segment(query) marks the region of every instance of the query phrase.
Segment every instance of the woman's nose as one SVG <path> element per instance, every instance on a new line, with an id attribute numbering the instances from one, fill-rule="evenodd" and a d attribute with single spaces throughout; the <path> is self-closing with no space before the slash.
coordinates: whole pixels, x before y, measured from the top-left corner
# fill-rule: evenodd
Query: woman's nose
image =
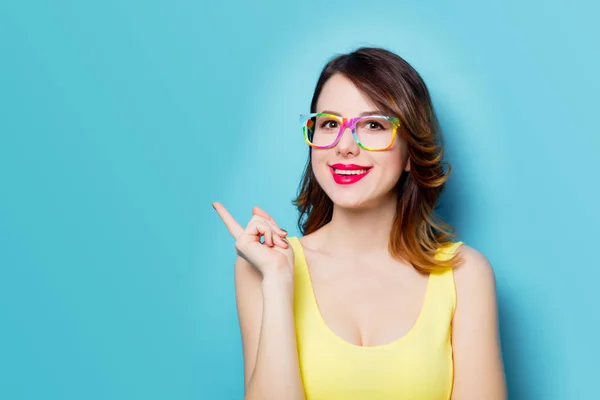
<path id="1" fill-rule="evenodd" d="M 336 146 L 336 150 L 338 154 L 345 155 L 350 154 L 357 155 L 360 150 L 358 145 L 354 139 L 350 125 L 346 125 L 342 128 L 343 130 L 342 135 L 339 141 Z"/>

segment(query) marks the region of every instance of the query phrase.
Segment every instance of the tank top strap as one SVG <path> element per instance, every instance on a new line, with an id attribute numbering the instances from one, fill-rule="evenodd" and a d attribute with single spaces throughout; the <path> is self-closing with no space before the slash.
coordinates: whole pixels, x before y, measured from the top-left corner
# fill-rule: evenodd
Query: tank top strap
<path id="1" fill-rule="evenodd" d="M 294 307 L 297 318 L 309 318 L 313 320 L 317 318 L 317 311 L 315 304 L 310 277 L 303 248 L 298 237 L 287 237 L 288 242 L 292 247 L 294 254 Z"/>
<path id="2" fill-rule="evenodd" d="M 308 276 L 308 268 L 306 264 L 305 257 L 302 246 L 300 242 L 298 237 L 288 237 L 287 239 L 289 244 L 290 244 L 294 253 L 294 279 L 298 278 L 302 279 Z"/>
<path id="3" fill-rule="evenodd" d="M 451 259 L 456 252 L 460 246 L 464 244 L 465 243 L 461 241 L 457 241 L 446 245 L 439 248 L 437 253 L 435 257 L 436 259 L 444 261 Z"/>
<path id="4" fill-rule="evenodd" d="M 439 323 L 443 324 L 447 324 L 451 322 L 456 306 L 456 294 L 453 268 L 448 267 L 444 269 L 430 273 L 430 279 L 432 280 L 431 297 L 432 297 L 431 304 L 430 316 Z M 438 251 L 435 256 L 436 260 L 445 261 L 451 259 L 458 249 L 464 243 L 459 241 L 447 245 L 438 249 Z"/>

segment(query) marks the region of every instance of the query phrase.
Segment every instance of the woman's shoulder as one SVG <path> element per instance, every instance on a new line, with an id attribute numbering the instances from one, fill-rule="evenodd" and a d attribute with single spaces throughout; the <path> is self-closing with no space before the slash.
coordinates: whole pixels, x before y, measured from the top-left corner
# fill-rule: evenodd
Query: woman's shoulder
<path id="1" fill-rule="evenodd" d="M 491 290 L 495 288 L 495 274 L 492 265 L 486 256 L 480 251 L 459 241 L 460 245 L 455 248 L 462 261 L 454 268 L 454 278 L 456 285 L 458 291 L 478 292 Z"/>
<path id="2" fill-rule="evenodd" d="M 322 227 L 315 231 L 303 235 L 301 234 L 294 237 L 301 245 L 304 250 L 308 251 L 322 247 L 323 243 L 323 235 L 322 235 L 324 228 Z"/>

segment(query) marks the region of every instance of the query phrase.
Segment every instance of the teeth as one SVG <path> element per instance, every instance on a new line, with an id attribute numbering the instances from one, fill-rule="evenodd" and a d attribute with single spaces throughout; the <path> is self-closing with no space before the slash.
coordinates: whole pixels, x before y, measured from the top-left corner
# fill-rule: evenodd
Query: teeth
<path id="1" fill-rule="evenodd" d="M 334 169 L 334 171 L 336 174 L 343 175 L 356 175 L 363 174 L 367 172 L 367 169 L 357 170 L 348 170 Z"/>

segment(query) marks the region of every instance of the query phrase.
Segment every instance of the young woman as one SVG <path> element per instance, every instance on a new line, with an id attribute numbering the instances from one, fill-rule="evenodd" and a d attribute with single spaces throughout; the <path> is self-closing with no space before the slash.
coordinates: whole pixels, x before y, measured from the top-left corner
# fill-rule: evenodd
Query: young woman
<path id="1" fill-rule="evenodd" d="M 433 214 L 449 172 L 442 161 L 443 149 L 438 125 L 427 87 L 418 73 L 400 56 L 380 48 L 362 48 L 333 58 L 322 71 L 312 99 L 310 113 L 301 117 L 302 129 L 309 148 L 309 158 L 295 203 L 300 213 L 299 224 L 303 237 L 291 237 L 264 211 L 256 207 L 246 228 L 241 227 L 220 203 L 212 204 L 236 241 L 235 283 L 244 357 L 246 399 L 344 399 L 444 399 L 473 400 L 506 398 L 505 378 L 499 342 L 494 272 L 484 255 L 454 238 L 452 229 Z"/>

